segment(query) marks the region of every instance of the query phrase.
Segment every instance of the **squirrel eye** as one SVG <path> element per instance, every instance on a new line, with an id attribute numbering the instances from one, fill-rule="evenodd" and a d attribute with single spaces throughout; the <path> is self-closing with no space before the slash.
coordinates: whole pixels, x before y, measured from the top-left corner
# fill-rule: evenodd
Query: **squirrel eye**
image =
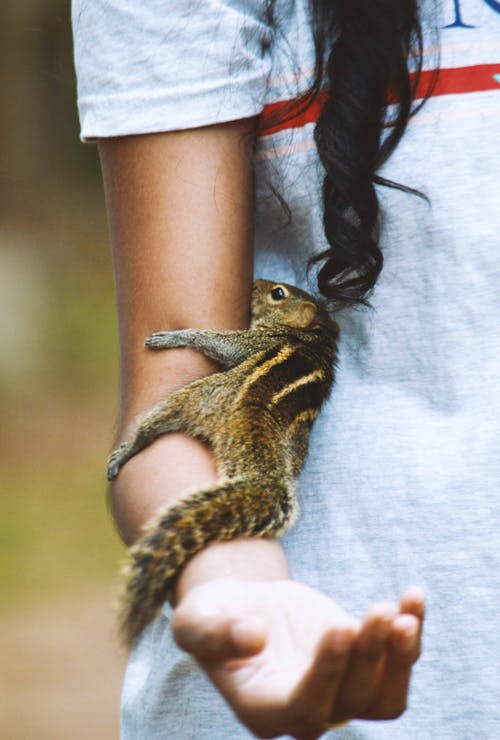
<path id="1" fill-rule="evenodd" d="M 278 286 L 274 288 L 271 292 L 271 296 L 273 300 L 278 301 L 285 299 L 286 295 L 284 290 L 283 289 L 283 288 Z"/>

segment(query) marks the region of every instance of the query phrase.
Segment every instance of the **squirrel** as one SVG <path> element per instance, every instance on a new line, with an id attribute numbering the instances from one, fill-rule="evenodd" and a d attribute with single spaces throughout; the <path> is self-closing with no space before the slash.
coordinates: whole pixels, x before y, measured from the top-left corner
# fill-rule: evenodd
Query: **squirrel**
<path id="1" fill-rule="evenodd" d="M 206 442 L 213 452 L 219 481 L 158 514 L 147 524 L 141 537 L 131 548 L 124 593 L 121 600 L 120 628 L 123 641 L 129 648 L 143 629 L 154 619 L 170 592 L 176 577 L 186 562 L 209 543 L 244 536 L 278 536 L 291 527 L 298 513 L 293 481 L 302 468 L 306 456 L 310 429 L 333 384 L 339 328 L 322 304 L 300 289 L 286 284 L 257 279 L 252 292 L 250 327 L 244 330 L 224 331 L 192 329 L 153 333 L 144 343 L 153 350 L 177 347 L 192 347 L 218 362 L 223 370 L 189 384 L 160 402 L 143 417 L 132 440 L 119 445 L 108 459 L 107 476 L 110 481 L 116 478 L 125 462 L 164 433 L 182 432 Z"/>

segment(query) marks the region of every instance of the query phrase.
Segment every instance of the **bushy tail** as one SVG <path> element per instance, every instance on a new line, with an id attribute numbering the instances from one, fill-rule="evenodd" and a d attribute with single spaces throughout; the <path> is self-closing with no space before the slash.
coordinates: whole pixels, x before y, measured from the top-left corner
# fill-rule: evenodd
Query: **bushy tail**
<path id="1" fill-rule="evenodd" d="M 131 646 L 145 627 L 155 618 L 166 599 L 177 575 L 189 559 L 211 542 L 232 539 L 239 536 L 265 536 L 278 535 L 292 525 L 296 514 L 293 492 L 288 489 L 283 482 L 267 481 L 265 486 L 260 482 L 228 480 L 202 492 L 194 494 L 183 502 L 158 515 L 148 526 L 143 536 L 130 550 L 130 561 L 125 570 L 125 587 L 120 606 L 120 631 L 123 642 L 127 647 Z"/>

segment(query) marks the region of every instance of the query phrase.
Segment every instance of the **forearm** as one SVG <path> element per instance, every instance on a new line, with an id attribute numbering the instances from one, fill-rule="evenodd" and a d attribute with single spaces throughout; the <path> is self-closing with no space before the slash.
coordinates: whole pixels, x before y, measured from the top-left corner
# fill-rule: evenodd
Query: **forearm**
<path id="1" fill-rule="evenodd" d="M 103 140 L 99 143 L 112 247 L 118 310 L 121 365 L 121 398 L 118 437 L 123 438 L 138 416 L 167 394 L 216 369 L 215 364 L 194 350 L 182 349 L 155 352 L 144 346 L 144 339 L 154 331 L 188 328 L 243 328 L 247 324 L 252 276 L 253 206 L 253 179 L 251 163 L 251 136 L 254 124 L 251 120 L 183 132 Z M 176 437 L 159 441 L 125 466 L 111 492 L 113 507 L 119 528 L 127 543 L 136 538 L 144 522 L 159 508 L 165 508 L 199 487 L 213 482 L 215 474 L 209 453 L 197 441 Z"/>

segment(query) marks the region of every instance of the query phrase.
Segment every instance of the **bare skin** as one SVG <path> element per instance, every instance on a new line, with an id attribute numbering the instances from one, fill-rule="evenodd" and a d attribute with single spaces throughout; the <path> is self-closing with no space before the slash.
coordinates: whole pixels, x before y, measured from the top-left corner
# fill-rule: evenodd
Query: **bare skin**
<path id="1" fill-rule="evenodd" d="M 368 608 L 365 618 L 358 623 L 329 597 L 292 580 L 282 548 L 277 541 L 256 539 L 214 544 L 199 554 L 182 571 L 176 589 L 173 631 L 178 644 L 193 655 L 245 725 L 260 738 L 287 735 L 306 740 L 322 736 L 326 725 L 355 717 L 376 720 L 399 716 L 405 707 L 412 667 L 419 654 L 424 605 L 420 589 L 409 589 L 397 604 L 375 604 Z M 251 153 L 255 121 L 247 120 L 181 132 L 103 140 L 99 144 L 110 225 L 117 288 L 122 372 L 122 396 L 119 438 L 126 434 L 134 419 L 165 394 L 213 370 L 214 366 L 199 354 L 187 349 L 151 352 L 144 348 L 144 338 L 154 331 L 194 327 L 241 328 L 247 325 L 252 274 L 253 200 Z M 128 462 L 112 488 L 113 509 L 120 532 L 127 543 L 133 542 L 145 521 L 158 510 L 216 479 L 210 452 L 199 443 L 178 434 L 162 438 Z"/>

